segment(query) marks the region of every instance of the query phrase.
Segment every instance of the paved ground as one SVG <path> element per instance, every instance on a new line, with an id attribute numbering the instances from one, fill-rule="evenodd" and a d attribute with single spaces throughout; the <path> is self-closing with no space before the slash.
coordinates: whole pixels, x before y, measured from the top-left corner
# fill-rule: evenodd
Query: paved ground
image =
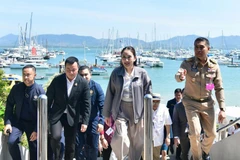
<path id="1" fill-rule="evenodd" d="M 170 156 L 166 159 L 171 160 L 175 160 L 175 155 L 168 155 Z M 96 160 L 102 160 L 102 157 L 98 157 L 98 159 Z M 161 158 L 159 159 L 161 160 Z"/>

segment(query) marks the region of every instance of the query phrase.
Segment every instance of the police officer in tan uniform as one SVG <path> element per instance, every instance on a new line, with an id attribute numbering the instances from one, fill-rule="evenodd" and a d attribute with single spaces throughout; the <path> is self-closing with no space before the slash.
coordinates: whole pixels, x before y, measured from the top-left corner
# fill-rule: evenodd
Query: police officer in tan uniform
<path id="1" fill-rule="evenodd" d="M 219 105 L 220 111 L 218 116 L 218 120 L 221 124 L 223 120 L 226 117 L 225 112 L 224 93 L 221 74 L 219 66 L 216 61 L 207 57 L 210 46 L 208 39 L 200 37 L 195 40 L 194 44 L 194 48 L 195 56 L 184 61 L 182 63 L 178 71 L 175 76 L 175 79 L 179 82 L 186 80 L 184 93 L 182 101 L 185 107 L 187 117 L 189 125 L 189 135 L 191 146 L 191 150 L 194 160 L 199 160 L 204 159 L 209 160 L 210 158 L 209 153 L 214 140 L 216 135 L 216 124 L 214 108 L 215 103 L 211 95 L 214 88 L 215 92 L 215 95 Z M 201 126 L 204 131 L 204 139 L 201 143 L 200 141 Z"/>

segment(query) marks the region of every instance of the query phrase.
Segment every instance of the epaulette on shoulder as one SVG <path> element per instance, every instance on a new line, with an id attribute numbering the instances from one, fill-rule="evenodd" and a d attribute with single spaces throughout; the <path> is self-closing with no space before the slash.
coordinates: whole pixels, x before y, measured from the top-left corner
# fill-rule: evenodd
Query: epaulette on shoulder
<path id="1" fill-rule="evenodd" d="M 214 63 L 212 64 L 217 64 L 217 61 L 214 59 L 210 59 L 210 62 Z"/>
<path id="2" fill-rule="evenodd" d="M 186 61 L 189 62 L 193 61 L 194 59 L 194 57 L 190 57 L 192 58 L 187 58 Z"/>

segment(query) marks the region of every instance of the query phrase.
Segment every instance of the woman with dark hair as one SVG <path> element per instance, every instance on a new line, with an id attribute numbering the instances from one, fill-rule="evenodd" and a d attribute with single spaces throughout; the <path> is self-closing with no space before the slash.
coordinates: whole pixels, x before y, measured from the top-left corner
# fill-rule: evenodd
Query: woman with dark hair
<path id="1" fill-rule="evenodd" d="M 135 50 L 132 46 L 128 46 L 123 48 L 121 52 L 121 63 L 120 67 L 115 68 L 111 74 L 106 94 L 103 110 L 103 114 L 105 117 L 105 121 L 108 126 L 111 126 L 111 120 L 110 116 L 112 115 L 112 117 L 115 122 L 115 131 L 111 143 L 112 149 L 118 159 L 121 160 L 127 157 L 131 160 L 136 160 L 140 159 L 143 148 L 144 141 L 143 136 L 143 117 L 144 95 L 151 93 L 151 81 L 147 73 L 143 68 L 137 67 L 137 59 Z"/>

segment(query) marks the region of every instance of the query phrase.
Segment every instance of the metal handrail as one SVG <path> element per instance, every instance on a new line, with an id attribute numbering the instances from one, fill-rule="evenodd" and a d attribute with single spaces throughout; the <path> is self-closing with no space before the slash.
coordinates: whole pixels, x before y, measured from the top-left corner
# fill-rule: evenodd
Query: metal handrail
<path id="1" fill-rule="evenodd" d="M 149 94 L 148 94 L 144 96 L 144 157 L 143 155 L 144 160 L 153 160 L 153 154 L 152 145 L 153 141 L 152 126 L 153 126 L 152 119 L 152 96 Z"/>
<path id="2" fill-rule="evenodd" d="M 48 123 L 47 118 L 48 120 L 47 105 L 47 96 L 43 94 L 38 97 L 38 106 L 37 111 L 38 115 L 37 122 L 38 129 L 37 130 L 37 160 L 47 160 L 47 137 L 48 137 L 47 133 L 48 127 Z"/>
<path id="3" fill-rule="evenodd" d="M 219 141 L 224 138 L 226 138 L 226 136 L 222 136 L 224 137 L 220 136 L 223 134 L 221 133 L 227 130 L 227 129 L 234 125 L 238 122 L 240 121 L 240 117 L 236 119 L 230 123 L 222 127 L 217 130 L 218 136 L 218 141 Z"/>

